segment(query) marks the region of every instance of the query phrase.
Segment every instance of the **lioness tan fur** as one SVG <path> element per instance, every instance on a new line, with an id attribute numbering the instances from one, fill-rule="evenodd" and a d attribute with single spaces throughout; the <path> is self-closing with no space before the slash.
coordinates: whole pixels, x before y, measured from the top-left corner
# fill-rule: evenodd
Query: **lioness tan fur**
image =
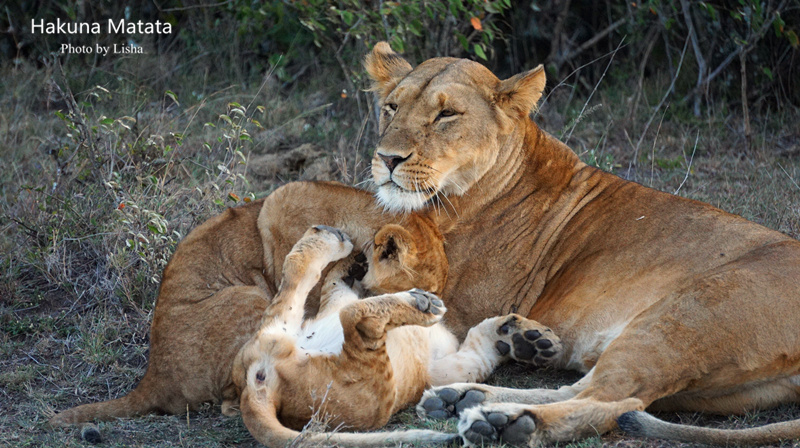
<path id="1" fill-rule="evenodd" d="M 470 330 L 460 348 L 457 339 L 439 322 L 447 309 L 436 296 L 420 289 L 359 299 L 355 288 L 360 290 L 358 281 L 352 277 L 352 257 L 346 258 L 353 246 L 349 238 L 337 229 L 317 225 L 306 232 L 285 259 L 279 292 L 266 310 L 258 334 L 241 349 L 234 362 L 233 380 L 241 390 L 241 410 L 245 424 L 257 440 L 270 447 L 283 446 L 301 434 L 284 426 L 300 429 L 316 414 L 332 427 L 371 429 L 383 426 L 394 413 L 419 399 L 427 386 L 485 379 L 501 361 L 517 356 L 518 349 L 525 351 L 516 341 L 522 339 L 551 348 L 546 358 L 532 363 L 543 365 L 557 358 L 559 342 L 549 329 L 516 315 L 488 318 Z M 370 261 L 361 285 L 369 291 L 381 291 L 418 286 L 437 292 L 445 285 L 447 266 L 441 235 L 426 221 L 419 220 L 412 228 L 389 224 L 377 232 L 374 243 L 364 253 Z M 430 443 L 450 440 L 455 436 L 428 431 L 409 431 L 389 433 L 354 434 L 341 432 L 305 434 L 302 440 L 364 446 L 384 445 L 390 442 L 416 441 Z M 340 259 L 324 280 L 320 309 L 315 318 L 303 321 L 303 304 L 327 264 Z"/>
<path id="2" fill-rule="evenodd" d="M 677 433 L 662 431 L 663 424 L 630 411 L 676 409 L 728 414 L 773 406 L 800 399 L 800 242 L 706 204 L 643 187 L 582 163 L 573 151 L 537 127 L 528 116 L 542 94 L 546 79 L 542 66 L 502 81 L 481 65 L 467 60 L 436 57 L 414 68 L 384 44 L 377 44 L 366 62 L 381 104 L 380 138 L 371 166 L 379 200 L 388 210 L 428 212 L 443 232 L 450 269 L 443 295 L 451 327 L 465 329 L 488 316 L 514 311 L 552 327 L 566 346 L 559 366 L 587 372 L 576 384 L 555 390 L 517 390 L 462 383 L 428 391 L 417 411 L 425 416 L 452 395 L 483 393 L 483 404 L 460 413 L 459 432 L 470 446 L 500 439 L 516 445 L 535 446 L 601 434 L 622 423 L 623 429 L 642 428 L 645 434 L 668 437 Z M 800 436 L 800 425 L 792 423 L 787 431 L 758 430 L 701 439 L 708 442 L 763 443 Z M 691 429 L 679 429 L 692 440 Z"/>

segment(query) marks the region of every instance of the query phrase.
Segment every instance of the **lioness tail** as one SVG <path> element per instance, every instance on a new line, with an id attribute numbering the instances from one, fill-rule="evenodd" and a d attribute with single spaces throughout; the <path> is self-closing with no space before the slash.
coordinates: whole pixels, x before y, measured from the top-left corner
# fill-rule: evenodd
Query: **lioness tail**
<path id="1" fill-rule="evenodd" d="M 671 423 L 658 419 L 643 411 L 632 411 L 621 415 L 617 420 L 619 427 L 628 434 L 652 438 L 717 445 L 762 445 L 800 438 L 800 420 L 795 420 L 770 424 L 758 427 L 732 430 L 698 427 Z"/>

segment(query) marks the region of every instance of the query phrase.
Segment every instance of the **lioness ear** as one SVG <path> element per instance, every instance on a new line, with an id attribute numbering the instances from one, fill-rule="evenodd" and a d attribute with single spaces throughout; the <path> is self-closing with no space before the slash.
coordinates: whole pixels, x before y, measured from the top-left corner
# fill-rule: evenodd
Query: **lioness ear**
<path id="1" fill-rule="evenodd" d="M 521 118 L 527 116 L 535 107 L 542 95 L 546 82 L 546 76 L 542 64 L 529 71 L 522 73 L 516 75 L 499 83 L 495 97 L 495 103 L 505 111 L 511 118 Z"/>
<path id="2" fill-rule="evenodd" d="M 367 54 L 364 61 L 364 65 L 370 77 L 373 81 L 373 85 L 371 90 L 378 92 L 381 98 L 387 96 L 402 79 L 412 70 L 412 66 L 404 59 L 392 50 L 388 43 L 381 41 L 376 44 L 371 53 Z"/>

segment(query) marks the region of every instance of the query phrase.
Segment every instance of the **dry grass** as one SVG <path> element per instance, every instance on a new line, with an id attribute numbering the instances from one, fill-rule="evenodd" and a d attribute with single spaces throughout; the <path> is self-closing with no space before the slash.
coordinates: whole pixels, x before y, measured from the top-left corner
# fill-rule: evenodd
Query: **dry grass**
<path id="1" fill-rule="evenodd" d="M 6 169 L 0 175 L 0 400 L 0 446 L 78 446 L 77 430 L 48 430 L 44 423 L 54 410 L 119 396 L 130 390 L 143 375 L 146 364 L 149 328 L 159 273 L 180 238 L 205 219 L 242 198 L 267 194 L 280 183 L 301 178 L 339 178 L 353 184 L 365 176 L 373 126 L 357 117 L 347 100 L 336 98 L 341 89 L 320 84 L 298 92 L 280 91 L 270 80 L 260 88 L 222 88 L 208 96 L 181 94 L 177 103 L 163 92 L 145 91 L 133 81 L 74 93 L 81 113 L 69 116 L 67 102 L 48 82 L 54 71 L 23 66 L 0 76 L 5 84 L 0 102 L 0 144 Z M 645 185 L 705 201 L 798 238 L 800 230 L 800 133 L 785 124 L 798 122 L 798 111 L 753 115 L 754 151 L 743 155 L 741 124 L 737 116 L 714 110 L 702 120 L 687 117 L 678 106 L 673 107 L 659 126 L 650 127 L 637 154 L 635 144 L 650 110 L 642 106 L 637 120 L 626 120 L 628 90 L 623 82 L 598 90 L 584 118 L 575 118 L 584 105 L 563 88 L 552 94 L 537 120 L 557 137 L 574 126 L 569 144 L 586 159 Z M 221 417 L 218 407 L 208 405 L 197 413 L 179 416 L 153 416 L 98 425 L 108 446 L 256 446 L 239 419 Z M 738 427 L 800 417 L 798 406 L 784 407 L 741 417 L 711 417 L 688 414 L 661 415 L 669 420 L 723 427 Z M 529 373 L 521 366 L 508 366 L 491 377 L 494 384 L 518 387 L 556 387 L 579 378 L 570 372 Z M 570 446 L 667 446 L 614 433 Z M 453 430 L 452 423 L 419 422 L 409 409 L 392 419 L 391 428 L 424 427 Z M 657 99 L 667 82 L 655 80 L 650 88 Z M 246 107 L 243 115 L 235 111 L 236 102 Z M 63 110 L 66 119 L 55 117 L 54 110 Z"/>

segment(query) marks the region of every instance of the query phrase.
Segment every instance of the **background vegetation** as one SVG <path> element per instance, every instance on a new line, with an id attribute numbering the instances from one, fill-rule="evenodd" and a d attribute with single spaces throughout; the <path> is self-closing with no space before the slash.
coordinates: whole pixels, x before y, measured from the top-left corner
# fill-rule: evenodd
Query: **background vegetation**
<path id="1" fill-rule="evenodd" d="M 71 431 L 48 431 L 43 424 L 54 410 L 118 396 L 132 389 L 146 367 L 148 334 L 160 273 L 180 239 L 199 223 L 227 207 L 264 196 L 283 182 L 299 179 L 335 179 L 354 185 L 365 181 L 376 134 L 373 101 L 360 60 L 377 40 L 387 40 L 413 63 L 438 55 L 477 59 L 503 78 L 543 62 L 549 73 L 548 93 L 535 119 L 546 130 L 571 145 L 587 162 L 649 186 L 703 200 L 798 238 L 800 234 L 800 103 L 799 0 L 720 1 L 656 0 L 641 2 L 566 0 L 515 2 L 509 0 L 389 1 L 330 0 L 264 1 L 231 0 L 215 2 L 136 0 L 113 2 L 19 0 L 0 7 L 0 148 L 4 168 L 0 173 L 0 429 L 0 446 L 60 446 L 81 444 Z M 197 415 L 143 418 L 100 426 L 110 445 L 217 446 L 256 445 L 238 420 L 220 417 L 212 405 Z M 171 23 L 172 35 L 32 35 L 31 19 L 106 23 L 109 18 Z M 727 419 L 671 413 L 664 418 L 718 426 L 735 427 L 800 416 L 798 407 L 788 406 L 774 411 Z M 570 373 L 527 374 L 512 365 L 492 378 L 497 384 L 553 387 L 577 379 Z M 144 47 L 144 55 L 59 54 L 61 45 L 132 44 Z M 642 445 L 647 443 L 614 434 L 580 444 Z M 409 411 L 394 419 L 397 426 L 422 425 Z"/>

